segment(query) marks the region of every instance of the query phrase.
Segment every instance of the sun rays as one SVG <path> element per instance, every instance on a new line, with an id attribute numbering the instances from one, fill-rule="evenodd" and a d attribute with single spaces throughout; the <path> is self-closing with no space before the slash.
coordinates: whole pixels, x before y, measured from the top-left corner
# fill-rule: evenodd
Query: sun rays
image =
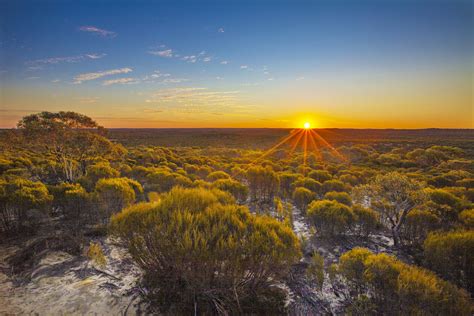
<path id="1" fill-rule="evenodd" d="M 347 163 L 347 159 L 333 146 L 311 127 L 310 122 L 305 122 L 302 128 L 292 130 L 289 135 L 285 137 L 272 147 L 266 151 L 260 156 L 258 158 L 251 162 L 251 165 L 273 153 L 278 149 L 285 145 L 289 145 L 288 156 L 292 156 L 295 151 L 300 147 L 303 152 L 303 170 L 305 172 L 309 154 L 314 154 L 320 162 L 324 159 L 321 150 L 323 148 L 328 148 L 331 153 L 342 161 Z"/>

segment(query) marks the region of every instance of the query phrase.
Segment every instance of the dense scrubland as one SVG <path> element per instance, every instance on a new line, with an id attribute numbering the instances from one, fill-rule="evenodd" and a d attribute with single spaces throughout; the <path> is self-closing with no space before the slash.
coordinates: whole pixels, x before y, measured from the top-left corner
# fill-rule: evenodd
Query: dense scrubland
<path id="1" fill-rule="evenodd" d="M 328 148 L 321 148 L 320 156 L 310 152 L 304 165 L 303 152 L 283 147 L 262 156 L 266 149 L 288 134 L 288 130 L 255 129 L 159 130 L 105 130 L 88 117 L 73 112 L 43 113 L 25 116 L 15 129 L 2 131 L 0 163 L 0 227 L 2 252 L 15 245 L 15 251 L 3 256 L 2 270 L 8 279 L 22 280 L 9 289 L 14 292 L 31 280 L 36 265 L 51 251 L 61 251 L 84 261 L 83 271 L 118 280 L 106 252 L 111 243 L 125 250 L 123 261 L 129 260 L 140 272 L 133 284 L 138 299 L 124 308 L 123 313 L 138 313 L 138 300 L 144 313 L 163 314 L 243 314 L 464 315 L 473 314 L 471 296 L 474 291 L 474 132 L 467 130 L 380 131 L 376 130 L 317 130 L 338 150 L 343 159 Z"/>

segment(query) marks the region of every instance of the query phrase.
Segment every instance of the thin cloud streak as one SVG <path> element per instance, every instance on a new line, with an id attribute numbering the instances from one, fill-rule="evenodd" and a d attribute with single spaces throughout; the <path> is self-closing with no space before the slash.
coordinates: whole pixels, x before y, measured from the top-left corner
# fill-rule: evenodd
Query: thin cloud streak
<path id="1" fill-rule="evenodd" d="M 88 32 L 98 35 L 102 37 L 107 37 L 112 38 L 117 36 L 117 33 L 115 32 L 103 29 L 93 26 L 81 26 L 80 28 L 79 26 L 79 31 Z"/>
<path id="2" fill-rule="evenodd" d="M 121 74 L 132 72 L 132 68 L 119 68 L 121 69 L 116 69 L 105 71 L 90 73 L 86 73 L 77 75 L 74 79 L 74 83 L 79 84 L 85 81 L 88 81 L 98 79 L 103 77 L 112 75 Z"/>

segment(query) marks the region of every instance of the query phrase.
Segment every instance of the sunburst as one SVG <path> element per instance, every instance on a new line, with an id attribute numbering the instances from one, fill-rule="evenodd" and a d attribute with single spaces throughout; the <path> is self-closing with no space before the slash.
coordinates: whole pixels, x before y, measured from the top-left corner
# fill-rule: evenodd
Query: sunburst
<path id="1" fill-rule="evenodd" d="M 327 148 L 337 157 L 347 163 L 347 159 L 335 148 L 318 133 L 312 128 L 310 122 L 305 122 L 302 128 L 292 130 L 289 135 L 280 140 L 278 143 L 266 151 L 259 157 L 250 164 L 251 165 L 274 152 L 283 145 L 288 144 L 290 148 L 288 154 L 291 156 L 299 146 L 303 151 L 303 166 L 306 167 L 307 163 L 308 154 L 313 152 L 321 161 L 323 158 L 321 152 L 321 148 Z M 306 172 L 306 168 L 302 169 Z"/>

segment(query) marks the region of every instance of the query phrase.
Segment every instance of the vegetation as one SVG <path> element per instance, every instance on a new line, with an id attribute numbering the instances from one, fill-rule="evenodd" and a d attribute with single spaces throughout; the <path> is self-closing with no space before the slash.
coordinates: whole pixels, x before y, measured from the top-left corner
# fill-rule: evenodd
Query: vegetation
<path id="1" fill-rule="evenodd" d="M 246 130 L 227 131 L 226 139 L 198 131 L 189 138 L 189 131 L 106 130 L 86 116 L 72 112 L 42 113 L 25 116 L 14 130 L 0 132 L 0 232 L 2 245 L 32 244 L 15 262 L 35 267 L 44 251 L 36 245 L 38 240 L 51 249 L 68 251 L 76 257 L 80 252 L 99 268 L 108 262 L 102 247 L 107 234 L 116 244 L 124 246 L 144 273 L 142 286 L 150 305 L 150 313 L 187 314 L 274 314 L 313 311 L 321 298 L 338 297 L 342 309 L 330 312 L 363 315 L 377 314 L 466 315 L 472 312 L 468 293 L 473 294 L 474 212 L 474 148 L 464 133 L 456 139 L 451 133 L 425 131 L 426 135 L 411 131 L 352 131 L 339 139 L 326 130 L 318 130 L 335 148 L 321 147 L 319 152 L 303 154 L 299 149 L 284 148 L 267 152 L 262 151 L 288 131 Z M 295 296 L 289 307 L 285 305 L 288 286 Z M 313 306 L 295 309 L 301 297 Z"/>
<path id="2" fill-rule="evenodd" d="M 267 300 L 266 294 L 272 293 L 268 279 L 277 280 L 283 277 L 290 267 L 300 257 L 298 241 L 290 228 L 271 218 L 252 215 L 245 207 L 235 205 L 233 199 L 222 192 L 203 189 L 189 189 L 175 188 L 162 197 L 161 201 L 157 203 L 139 204 L 123 211 L 112 218 L 112 231 L 126 243 L 134 259 L 146 272 L 145 278 L 155 297 L 169 309 L 178 308 L 175 312 L 190 312 L 196 309 L 200 312 L 252 312 L 253 308 L 249 304 L 254 300 Z"/>
<path id="3" fill-rule="evenodd" d="M 364 304 L 371 308 L 363 312 L 370 314 L 430 315 L 470 315 L 472 311 L 469 295 L 464 291 L 439 278 L 433 273 L 418 267 L 406 264 L 389 255 L 383 254 L 374 254 L 367 249 L 355 248 L 341 256 L 337 269 L 337 275 L 351 284 L 354 298 L 362 296 L 374 304 Z"/>

